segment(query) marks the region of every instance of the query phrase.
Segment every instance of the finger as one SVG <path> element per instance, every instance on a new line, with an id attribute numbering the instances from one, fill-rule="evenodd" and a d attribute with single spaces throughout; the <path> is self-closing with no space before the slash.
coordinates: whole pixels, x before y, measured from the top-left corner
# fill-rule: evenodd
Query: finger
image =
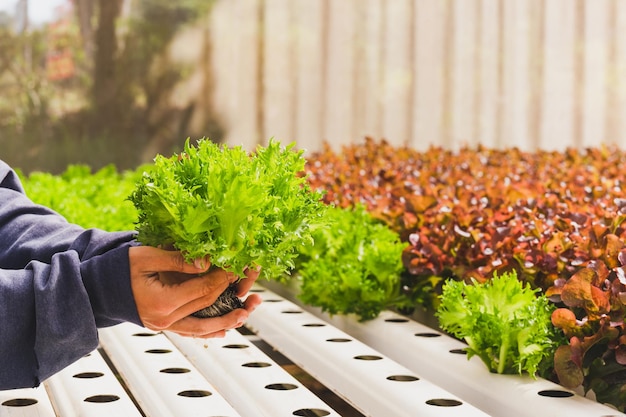
<path id="1" fill-rule="evenodd" d="M 218 332 L 239 327 L 244 323 L 248 316 L 248 312 L 244 309 L 238 309 L 219 317 L 209 318 L 199 318 L 188 316 L 174 323 L 167 328 L 161 330 L 169 330 L 184 336 L 209 337 Z"/>
<path id="2" fill-rule="evenodd" d="M 215 338 L 224 338 L 226 335 L 226 331 L 224 330 L 222 330 L 217 332 L 206 335 L 197 335 L 192 337 L 195 337 L 204 339 Z"/>
<path id="3" fill-rule="evenodd" d="M 172 321 L 176 321 L 188 316 L 213 304 L 217 299 L 227 288 L 236 277 L 232 274 L 222 270 L 217 270 L 206 275 L 195 277 L 172 287 L 172 302 L 179 306 L 171 314 Z"/>
<path id="4" fill-rule="evenodd" d="M 249 313 L 253 312 L 262 302 L 262 297 L 258 294 L 252 294 L 248 296 L 244 302 L 244 306 L 245 310 Z"/>
<path id="5" fill-rule="evenodd" d="M 217 331 L 209 334 L 201 335 L 192 335 L 175 331 L 169 330 L 168 330 L 181 336 L 186 337 L 200 338 L 204 339 L 215 338 L 222 338 L 226 336 L 226 331 L 224 330 Z"/>
<path id="6" fill-rule="evenodd" d="M 158 298 L 161 300 L 158 317 L 154 318 L 161 328 L 165 328 L 173 323 L 186 317 L 197 311 L 202 309 L 214 303 L 220 295 L 226 290 L 232 279 L 232 275 L 222 270 L 216 270 L 201 276 L 193 276 L 185 281 L 170 285 L 165 285 L 158 279 L 151 281 L 150 285 L 159 285 L 157 292 Z M 143 321 L 151 319 L 142 317 Z"/>
<path id="7" fill-rule="evenodd" d="M 249 268 L 245 270 L 246 278 L 239 281 L 237 288 L 237 296 L 241 297 L 245 295 L 255 283 L 260 273 L 260 269 L 251 269 Z"/>

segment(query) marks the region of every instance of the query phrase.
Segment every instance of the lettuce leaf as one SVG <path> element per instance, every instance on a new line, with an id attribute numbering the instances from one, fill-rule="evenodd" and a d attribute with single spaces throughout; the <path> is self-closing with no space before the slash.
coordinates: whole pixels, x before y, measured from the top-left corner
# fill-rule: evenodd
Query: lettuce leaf
<path id="1" fill-rule="evenodd" d="M 212 264 L 241 276 L 247 267 L 261 267 L 261 276 L 269 279 L 283 275 L 293 269 L 298 247 L 312 241 L 311 230 L 322 218 L 326 206 L 321 202 L 322 194 L 311 190 L 305 176 L 299 174 L 304 170 L 305 160 L 302 156 L 303 151 L 293 151 L 294 144 L 284 147 L 272 138 L 266 147 L 259 146 L 252 155 L 239 146 L 231 147 L 217 144 L 203 138 L 194 146 L 187 140 L 183 152 L 169 157 L 157 155 L 153 168 L 146 171 L 129 198 L 138 211 L 137 229 L 139 242 L 153 246 L 173 247 L 184 252 L 187 261 L 209 255 Z"/>

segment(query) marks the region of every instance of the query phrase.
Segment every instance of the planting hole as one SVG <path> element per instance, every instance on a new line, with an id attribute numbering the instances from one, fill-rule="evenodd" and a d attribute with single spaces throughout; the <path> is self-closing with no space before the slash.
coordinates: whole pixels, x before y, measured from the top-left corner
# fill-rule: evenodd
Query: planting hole
<path id="1" fill-rule="evenodd" d="M 156 354 L 162 354 L 171 353 L 172 351 L 168 349 L 148 349 L 150 350 L 146 350 L 145 353 Z"/>
<path id="2" fill-rule="evenodd" d="M 441 334 L 430 332 L 424 332 L 420 333 L 416 333 L 415 336 L 429 338 L 440 337 L 441 335 Z"/>
<path id="3" fill-rule="evenodd" d="M 464 348 L 460 348 L 458 349 L 452 349 L 448 352 L 455 354 L 466 354 L 466 352 Z"/>
<path id="4" fill-rule="evenodd" d="M 212 393 L 208 391 L 204 390 L 186 390 L 178 393 L 177 395 L 183 397 L 192 398 L 196 398 L 207 397 L 211 395 L 212 395 Z"/>
<path id="5" fill-rule="evenodd" d="M 308 324 L 303 324 L 303 327 L 324 327 L 327 325 L 320 323 L 312 323 Z"/>
<path id="6" fill-rule="evenodd" d="M 328 411 L 320 409 L 312 409 L 309 408 L 305 409 L 300 409 L 293 412 L 292 414 L 296 416 L 307 417 L 321 417 L 326 416 L 330 414 Z"/>
<path id="7" fill-rule="evenodd" d="M 241 344 L 227 344 L 229 345 L 224 345 L 223 348 L 230 349 L 244 349 L 249 347 L 249 345 Z"/>
<path id="8" fill-rule="evenodd" d="M 331 338 L 326 340 L 326 341 L 331 342 L 341 343 L 350 342 L 352 341 L 352 339 L 342 338 Z"/>
<path id="9" fill-rule="evenodd" d="M 243 367 L 256 368 L 262 368 L 271 366 L 271 364 L 266 362 L 250 362 L 242 364 Z"/>
<path id="10" fill-rule="evenodd" d="M 291 390 L 296 389 L 299 387 L 297 385 L 286 383 L 278 383 L 274 384 L 270 384 L 265 386 L 266 389 L 275 390 Z"/>
<path id="11" fill-rule="evenodd" d="M 384 359 L 382 357 L 375 355 L 357 355 L 359 356 L 355 356 L 354 359 L 371 361 Z"/>
<path id="12" fill-rule="evenodd" d="M 408 319 L 398 318 L 391 318 L 389 319 L 385 319 L 385 322 L 394 323 L 406 323 L 410 321 Z"/>
<path id="13" fill-rule="evenodd" d="M 462 402 L 454 399 L 436 398 L 438 399 L 434 399 L 428 400 L 427 399 L 426 404 L 435 406 L 446 407 L 453 407 L 462 405 Z"/>
<path id="14" fill-rule="evenodd" d="M 300 310 L 286 310 L 281 312 L 284 314 L 300 314 L 303 312 Z"/>
<path id="15" fill-rule="evenodd" d="M 134 333 L 133 336 L 138 337 L 150 337 L 158 335 L 160 333 L 152 333 L 146 332 L 142 332 L 140 333 Z"/>
<path id="16" fill-rule="evenodd" d="M 167 368 L 160 370 L 161 373 L 172 374 L 180 374 L 189 373 L 190 371 L 190 369 L 184 368 Z"/>
<path id="17" fill-rule="evenodd" d="M 562 390 L 542 390 L 537 393 L 541 396 L 555 398 L 566 398 L 574 396 L 574 394 L 570 392 Z"/>
<path id="18" fill-rule="evenodd" d="M 73 378 L 87 379 L 91 379 L 95 378 L 102 377 L 104 374 L 100 372 L 82 372 L 84 373 L 80 373 L 73 375 Z"/>
<path id="19" fill-rule="evenodd" d="M 120 399 L 121 398 L 115 395 L 94 395 L 96 396 L 92 396 L 85 398 L 84 402 L 97 403 L 108 403 L 116 401 Z"/>
<path id="20" fill-rule="evenodd" d="M 393 375 L 386 378 L 387 379 L 392 381 L 409 382 L 420 380 L 417 377 L 409 375 Z"/>
<path id="21" fill-rule="evenodd" d="M 263 302 L 268 302 L 272 303 L 284 301 L 281 299 L 264 299 Z"/>
<path id="22" fill-rule="evenodd" d="M 31 398 L 14 398 L 16 399 L 11 399 L 3 402 L 2 404 L 3 406 L 12 407 L 24 407 L 33 405 L 38 403 L 39 402 L 35 399 Z"/>

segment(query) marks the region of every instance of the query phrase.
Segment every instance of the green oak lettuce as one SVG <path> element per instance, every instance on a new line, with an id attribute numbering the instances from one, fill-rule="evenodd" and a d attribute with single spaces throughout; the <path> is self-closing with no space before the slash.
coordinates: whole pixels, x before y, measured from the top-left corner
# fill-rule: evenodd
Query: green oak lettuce
<path id="1" fill-rule="evenodd" d="M 551 322 L 551 314 L 554 309 L 544 295 L 537 295 L 535 290 L 517 280 L 517 273 L 508 272 L 481 283 L 475 281 L 471 284 L 453 280 L 448 280 L 443 288 L 440 305 L 436 313 L 442 329 L 467 342 L 468 357 L 477 356 L 485 363 L 491 372 L 503 374 L 527 373 L 533 377 L 549 367 L 560 340 L 557 331 Z"/>
<path id="2" fill-rule="evenodd" d="M 146 171 L 129 198 L 138 210 L 138 240 L 147 245 L 173 247 L 183 252 L 188 261 L 208 255 L 212 264 L 243 277 L 246 268 L 262 267 L 261 276 L 269 279 L 288 273 L 293 267 L 298 247 L 311 241 L 311 231 L 322 217 L 326 206 L 321 201 L 321 194 L 311 190 L 302 172 L 305 164 L 302 152 L 293 150 L 294 144 L 285 147 L 271 138 L 267 146 L 258 146 L 255 152 L 249 153 L 239 146 L 231 147 L 217 144 L 206 139 L 201 139 L 193 146 L 188 139 L 182 152 L 169 157 L 157 155 L 152 168 Z"/>

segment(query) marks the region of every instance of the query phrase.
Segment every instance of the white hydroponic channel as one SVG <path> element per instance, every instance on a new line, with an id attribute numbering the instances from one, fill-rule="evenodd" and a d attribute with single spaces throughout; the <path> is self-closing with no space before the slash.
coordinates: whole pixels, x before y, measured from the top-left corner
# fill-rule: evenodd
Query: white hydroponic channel
<path id="1" fill-rule="evenodd" d="M 375 320 L 363 324 L 349 317 L 329 317 L 316 309 L 300 305 L 290 292 L 282 287 L 269 289 L 258 285 L 253 289 L 265 300 L 250 317 L 246 326 L 256 334 L 248 335 L 229 330 L 225 338 L 205 340 L 181 337 L 174 334 L 154 332 L 127 323 L 100 331 L 101 347 L 48 380 L 40 388 L 0 391 L 0 416 L 41 417 L 158 416 L 247 417 L 318 416 L 424 417 L 527 416 L 609 417 L 626 415 L 545 380 L 490 374 L 481 362 L 457 353 L 464 345 L 452 338 L 420 323 L 387 311 Z M 313 391 L 274 360 L 276 350 L 329 390 L 352 406 L 337 412 L 325 396 Z M 271 348 L 272 352 L 259 348 L 262 344 Z"/>

